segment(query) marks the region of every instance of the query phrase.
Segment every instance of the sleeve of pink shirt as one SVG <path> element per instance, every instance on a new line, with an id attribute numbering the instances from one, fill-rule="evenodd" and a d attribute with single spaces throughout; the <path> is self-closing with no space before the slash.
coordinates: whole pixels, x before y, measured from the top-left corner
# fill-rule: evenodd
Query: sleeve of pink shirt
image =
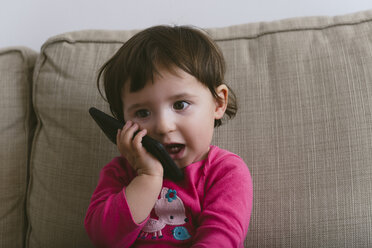
<path id="1" fill-rule="evenodd" d="M 133 219 L 128 206 L 125 195 L 125 186 L 128 185 L 134 172 L 129 170 L 125 170 L 120 163 L 121 158 L 115 158 L 107 165 L 102 169 L 97 187 L 92 197 L 85 219 L 85 228 L 91 240 L 96 247 L 130 247 L 136 239 L 139 233 L 146 222 L 146 220 L 140 225 L 136 224 Z"/>
<path id="2" fill-rule="evenodd" d="M 241 158 L 231 153 L 215 163 L 213 162 L 213 166 L 206 168 L 206 178 L 204 199 L 202 205 L 202 212 L 198 221 L 200 225 L 197 229 L 193 242 L 193 247 L 243 247 L 245 238 L 248 230 L 249 222 L 252 208 L 253 196 L 253 190 L 251 176 L 247 166 Z"/>

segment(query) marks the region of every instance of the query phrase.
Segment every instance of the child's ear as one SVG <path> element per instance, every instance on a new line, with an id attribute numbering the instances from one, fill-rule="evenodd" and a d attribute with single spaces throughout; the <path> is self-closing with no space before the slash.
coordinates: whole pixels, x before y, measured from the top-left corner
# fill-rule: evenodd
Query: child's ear
<path id="1" fill-rule="evenodd" d="M 224 83 L 216 88 L 216 92 L 219 98 L 220 99 L 215 99 L 216 104 L 215 113 L 215 119 L 221 119 L 223 116 L 226 110 L 228 101 L 228 88 Z"/>

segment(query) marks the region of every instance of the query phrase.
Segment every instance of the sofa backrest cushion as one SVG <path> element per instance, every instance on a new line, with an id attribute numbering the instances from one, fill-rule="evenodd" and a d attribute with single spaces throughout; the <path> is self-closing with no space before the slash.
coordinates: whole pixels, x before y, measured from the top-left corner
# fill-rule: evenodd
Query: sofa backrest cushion
<path id="1" fill-rule="evenodd" d="M 246 240 L 246 246 L 279 247 L 364 247 L 371 244 L 372 156 L 372 17 L 372 10 L 338 17 L 317 17 L 297 18 L 266 23 L 256 23 L 206 30 L 214 37 L 224 53 L 227 63 L 227 81 L 238 95 L 240 109 L 236 118 L 216 130 L 214 143 L 243 157 L 251 171 L 254 185 L 254 204 L 249 233 Z M 108 106 L 99 96 L 96 86 L 97 69 L 136 31 L 79 31 L 53 37 L 44 44 L 35 69 L 33 92 L 34 96 L 33 102 L 38 122 L 31 157 L 28 202 L 29 229 L 26 242 L 29 247 L 88 247 L 90 243 L 84 230 L 83 221 L 92 193 L 96 185 L 100 169 L 118 153 L 116 149 L 98 128 L 88 114 L 89 107 L 94 106 L 109 113 Z"/>
<path id="2" fill-rule="evenodd" d="M 0 160 L 0 247 L 22 247 L 26 230 L 25 200 L 27 185 L 27 165 L 30 143 L 32 134 L 32 130 L 35 125 L 31 106 L 31 87 L 33 67 L 38 53 L 24 47 L 9 47 L 0 50 Z"/>
<path id="3" fill-rule="evenodd" d="M 228 63 L 228 79 L 238 94 L 240 111 L 236 119 L 216 132 L 216 142 L 243 156 L 252 174 L 254 189 L 254 203 L 250 228 L 246 243 L 247 247 L 368 247 L 372 245 L 372 64 L 372 10 L 355 14 L 336 17 L 316 17 L 298 18 L 269 23 L 243 25 L 222 30 L 215 29 L 211 31 L 226 55 Z"/>

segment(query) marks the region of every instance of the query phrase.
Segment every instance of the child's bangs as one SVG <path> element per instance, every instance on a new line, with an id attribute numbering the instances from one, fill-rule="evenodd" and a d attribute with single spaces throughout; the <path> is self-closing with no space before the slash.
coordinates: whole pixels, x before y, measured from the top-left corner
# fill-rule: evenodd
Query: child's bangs
<path id="1" fill-rule="evenodd" d="M 130 84 L 130 91 L 133 92 L 139 91 L 145 87 L 148 82 L 154 82 L 154 75 L 160 75 L 160 69 L 166 68 L 172 72 L 172 68 L 178 63 L 172 60 L 171 57 L 163 52 L 160 52 L 159 49 L 155 49 L 149 48 L 150 52 L 142 51 L 143 54 L 139 56 L 136 60 L 129 64 L 131 68 L 128 71 L 128 80 Z"/>

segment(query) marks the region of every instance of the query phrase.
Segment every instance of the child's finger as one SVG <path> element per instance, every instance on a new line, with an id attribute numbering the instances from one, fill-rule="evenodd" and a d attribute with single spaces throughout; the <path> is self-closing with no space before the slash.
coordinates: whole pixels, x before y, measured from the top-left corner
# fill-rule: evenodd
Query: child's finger
<path id="1" fill-rule="evenodd" d="M 142 143 L 142 138 L 147 134 L 147 130 L 146 129 L 142 129 L 144 130 L 139 131 L 135 136 L 133 139 L 133 145 L 137 151 L 142 151 L 143 148 Z"/>
<path id="2" fill-rule="evenodd" d="M 120 137 L 121 140 L 125 145 L 130 147 L 131 145 L 134 134 L 139 128 L 138 124 L 128 121 L 123 128 Z"/>
<path id="3" fill-rule="evenodd" d="M 122 126 L 122 130 L 123 132 L 127 132 L 128 130 L 133 124 L 131 121 L 127 121 L 123 127 Z"/>

